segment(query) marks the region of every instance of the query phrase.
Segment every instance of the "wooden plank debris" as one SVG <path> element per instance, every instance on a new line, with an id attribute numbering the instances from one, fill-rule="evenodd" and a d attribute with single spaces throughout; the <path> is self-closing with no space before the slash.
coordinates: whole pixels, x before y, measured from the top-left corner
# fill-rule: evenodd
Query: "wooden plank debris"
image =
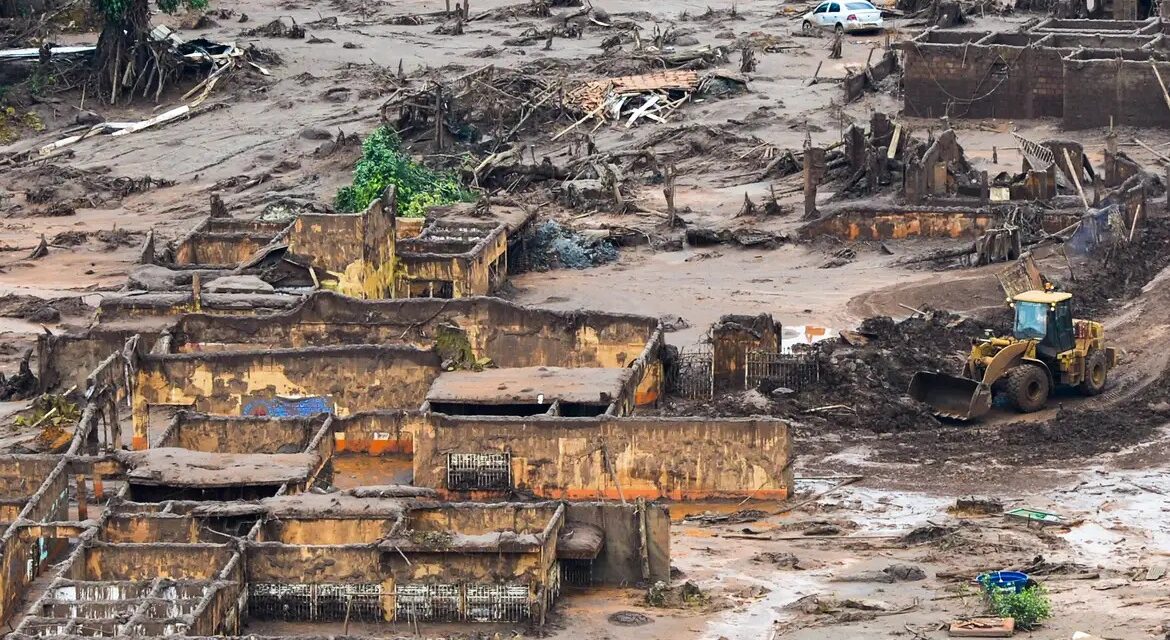
<path id="1" fill-rule="evenodd" d="M 1015 621 L 1011 618 L 972 618 L 964 620 L 958 620 L 951 622 L 948 628 L 948 634 L 952 637 L 1010 637 L 1014 635 Z"/>
<path id="2" fill-rule="evenodd" d="M 683 70 L 668 70 L 648 74 L 618 77 L 586 82 L 565 93 L 563 103 L 568 109 L 584 114 L 582 118 L 566 129 L 556 134 L 553 139 L 557 139 L 589 120 L 597 119 L 595 129 L 608 121 L 623 121 L 628 129 L 644 119 L 661 123 L 666 121 L 673 112 L 709 83 L 717 79 L 725 81 L 746 83 L 746 78 L 720 71 L 702 76 L 697 71 Z"/>

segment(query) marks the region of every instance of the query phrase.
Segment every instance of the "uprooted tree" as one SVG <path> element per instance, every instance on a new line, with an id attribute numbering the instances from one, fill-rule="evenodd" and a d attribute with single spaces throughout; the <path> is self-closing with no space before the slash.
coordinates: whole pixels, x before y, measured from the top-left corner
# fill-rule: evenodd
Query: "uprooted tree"
<path id="1" fill-rule="evenodd" d="M 153 92 L 157 100 L 165 87 L 174 78 L 178 63 L 169 53 L 169 43 L 154 41 L 150 38 L 150 0 L 91 0 L 95 9 L 105 18 L 94 61 L 94 74 L 101 95 L 113 103 L 124 96 L 128 99 L 139 90 L 145 96 Z M 167 13 L 174 13 L 182 8 L 201 9 L 208 5 L 208 0 L 155 0 L 159 9 Z"/>

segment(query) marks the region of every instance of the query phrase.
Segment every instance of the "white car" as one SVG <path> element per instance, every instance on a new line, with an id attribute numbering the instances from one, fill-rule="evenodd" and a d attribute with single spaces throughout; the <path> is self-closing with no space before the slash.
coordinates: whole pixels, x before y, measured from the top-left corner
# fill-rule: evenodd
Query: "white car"
<path id="1" fill-rule="evenodd" d="M 833 30 L 840 33 L 868 30 L 882 30 L 884 26 L 881 11 L 868 1 L 860 0 L 829 0 L 820 4 L 812 11 L 803 16 L 802 29 L 805 33 L 810 33 L 816 28 Z"/>

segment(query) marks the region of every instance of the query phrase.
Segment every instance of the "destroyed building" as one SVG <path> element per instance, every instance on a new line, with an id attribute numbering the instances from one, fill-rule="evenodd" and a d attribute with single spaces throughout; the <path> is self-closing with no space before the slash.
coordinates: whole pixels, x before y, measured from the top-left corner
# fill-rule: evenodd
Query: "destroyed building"
<path id="1" fill-rule="evenodd" d="M 802 154 L 806 221 L 799 230 L 803 238 L 833 237 L 845 241 L 880 241 L 913 238 L 942 238 L 968 241 L 962 246 L 943 253 L 950 257 L 972 256 L 975 264 L 1008 261 L 1020 257 L 1028 245 L 1073 228 L 1089 210 L 1117 210 L 1119 225 L 1131 230 L 1148 210 L 1148 200 L 1164 191 L 1160 181 L 1119 150 L 1116 132 L 1108 133 L 1102 166 L 1094 166 L 1080 143 L 1055 138 L 1037 142 L 1013 132 L 1022 159 L 1018 169 L 1009 167 L 996 174 L 978 169 L 967 157 L 955 130 L 927 131 L 922 139 L 904 123 L 891 121 L 884 113 L 874 113 L 867 128 L 856 123 L 845 130 L 842 142 L 829 148 L 807 147 Z M 819 189 L 832 190 L 832 196 L 817 202 L 817 195 Z"/>
<path id="2" fill-rule="evenodd" d="M 213 197 L 212 214 L 181 239 L 160 260 L 151 240 L 144 249 L 142 261 L 167 270 L 149 269 L 130 279 L 129 290 L 171 295 L 179 306 L 212 310 L 241 308 L 232 304 L 232 295 L 269 294 L 291 296 L 287 302 L 271 299 L 274 308 L 286 308 L 307 290 L 322 288 L 365 299 L 416 297 L 452 298 L 491 294 L 503 286 L 508 274 L 508 252 L 519 247 L 532 215 L 514 207 L 485 220 L 456 211 L 424 221 L 394 216 L 393 190 L 358 214 L 302 212 L 285 219 L 241 219 L 229 217 L 221 202 Z"/>
<path id="3" fill-rule="evenodd" d="M 82 417 L 65 452 L 0 459 L 0 477 L 11 486 L 1 556 L 6 566 L 1 613 L 20 639 L 60 635 L 281 635 L 281 623 L 410 625 L 431 622 L 544 622 L 550 608 L 572 587 L 669 580 L 669 501 L 712 499 L 785 499 L 792 493 L 791 437 L 785 422 L 770 418 L 648 417 L 635 409 L 656 404 L 666 385 L 661 322 L 653 318 L 593 312 L 567 313 L 525 308 L 494 298 L 363 300 L 322 291 L 245 313 L 188 311 L 165 295 L 132 296 L 133 304 L 108 304 L 84 333 L 42 336 L 36 357 L 43 392 L 84 389 Z M 33 592 L 28 586 L 48 571 L 48 587 Z"/>
<path id="4" fill-rule="evenodd" d="M 911 116 L 933 118 L 1061 118 L 1064 129 L 1075 130 L 1107 126 L 1168 127 L 1170 120 L 1164 84 L 1170 74 L 1163 22 L 1158 17 L 1145 20 L 1084 20 L 1049 18 L 1022 32 L 1000 32 L 930 29 L 898 45 L 903 54 L 904 113 Z"/>

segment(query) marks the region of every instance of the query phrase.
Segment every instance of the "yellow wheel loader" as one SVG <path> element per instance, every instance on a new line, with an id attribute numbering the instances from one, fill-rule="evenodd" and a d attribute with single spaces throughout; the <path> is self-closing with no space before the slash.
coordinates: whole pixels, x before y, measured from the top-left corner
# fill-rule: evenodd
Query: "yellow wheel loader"
<path id="1" fill-rule="evenodd" d="M 1097 395 L 1104 389 L 1108 373 L 1116 364 L 1116 349 L 1105 345 L 1102 323 L 1072 318 L 1070 293 L 1034 290 L 1015 294 L 1010 303 L 1016 313 L 1012 336 L 986 338 L 974 344 L 961 377 L 921 370 L 914 375 L 908 392 L 911 397 L 930 406 L 937 416 L 964 420 L 979 418 L 991 410 L 994 393 L 1005 395 L 1013 407 L 1022 412 L 1032 412 L 1043 408 L 1052 390 L 1058 385 L 1074 387 L 1084 395 Z"/>

